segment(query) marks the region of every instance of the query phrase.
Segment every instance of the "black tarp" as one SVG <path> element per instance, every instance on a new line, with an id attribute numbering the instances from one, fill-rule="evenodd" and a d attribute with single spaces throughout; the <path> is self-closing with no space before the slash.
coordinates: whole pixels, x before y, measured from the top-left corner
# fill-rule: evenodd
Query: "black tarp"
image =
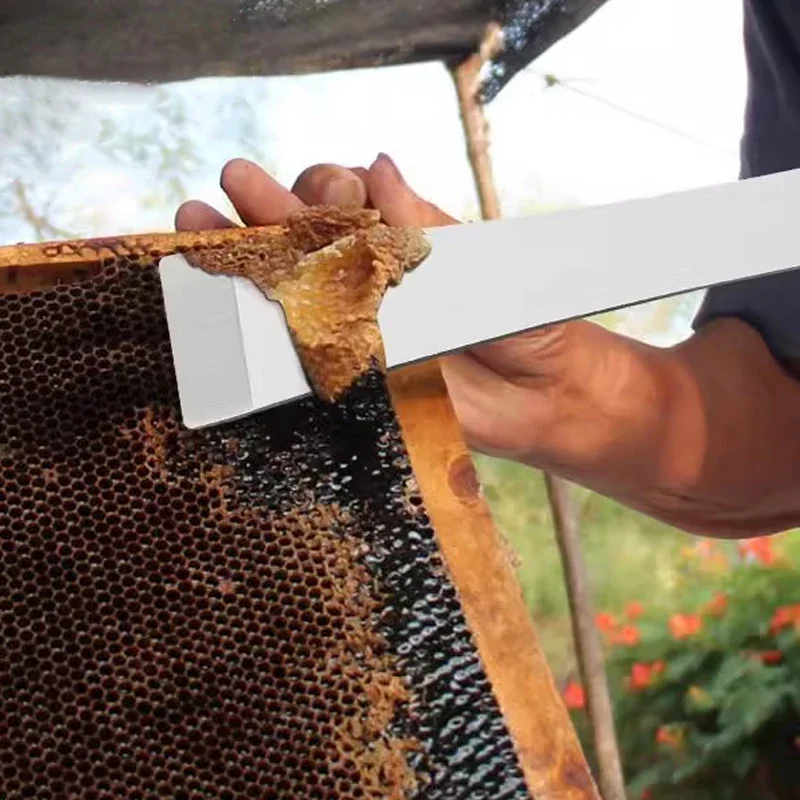
<path id="1" fill-rule="evenodd" d="M 504 26 L 506 49 L 494 65 L 484 91 L 487 100 L 518 71 L 591 15 L 606 0 L 1 0 L 0 5 L 0 75 L 26 75 L 102 81 L 169 82 L 199 77 L 292 74 L 435 60 L 453 64 L 474 51 L 489 21 Z"/>

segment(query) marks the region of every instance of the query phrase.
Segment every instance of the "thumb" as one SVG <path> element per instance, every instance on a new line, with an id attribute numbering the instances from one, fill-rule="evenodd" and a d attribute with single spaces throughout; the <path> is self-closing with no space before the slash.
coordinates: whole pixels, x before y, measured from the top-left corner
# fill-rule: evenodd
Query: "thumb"
<path id="1" fill-rule="evenodd" d="M 562 323 L 550 325 L 522 332 L 502 339 L 489 342 L 470 348 L 469 352 L 475 360 L 498 375 L 508 379 L 557 377 L 569 355 L 570 336 L 574 331 Z"/>
<path id="2" fill-rule="evenodd" d="M 383 219 L 387 224 L 395 226 L 435 227 L 456 224 L 459 221 L 451 217 L 436 206 L 420 198 L 408 185 L 392 159 L 381 153 L 368 170 L 366 177 L 367 187 L 372 205 L 381 212 Z"/>

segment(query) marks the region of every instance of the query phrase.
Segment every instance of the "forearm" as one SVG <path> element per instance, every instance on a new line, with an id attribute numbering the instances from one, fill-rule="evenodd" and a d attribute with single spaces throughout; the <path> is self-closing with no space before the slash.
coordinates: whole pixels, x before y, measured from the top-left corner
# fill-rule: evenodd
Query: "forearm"
<path id="1" fill-rule="evenodd" d="M 582 388 L 578 382 L 561 403 L 558 422 L 526 460 L 685 530 L 710 535 L 737 537 L 779 531 L 800 525 L 800 385 L 779 366 L 755 331 L 736 320 L 721 320 L 679 346 L 668 350 L 648 347 L 602 330 L 590 333 L 584 348 L 586 362 L 597 359 L 602 348 L 609 366 L 598 374 L 597 367 Z M 587 337 L 586 329 L 575 334 Z"/>

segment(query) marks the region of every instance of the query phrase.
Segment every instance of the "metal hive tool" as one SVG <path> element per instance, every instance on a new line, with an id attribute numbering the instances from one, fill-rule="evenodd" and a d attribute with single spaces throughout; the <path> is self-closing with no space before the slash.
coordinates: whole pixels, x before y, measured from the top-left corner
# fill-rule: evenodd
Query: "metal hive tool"
<path id="1" fill-rule="evenodd" d="M 372 369 L 335 405 L 309 399 L 209 430 L 188 431 L 182 428 L 160 286 L 153 259 L 168 252 L 222 247 L 233 237 L 259 235 L 237 231 L 27 247 L 0 264 L 0 639 L 0 795 L 6 798 L 422 798 L 596 798 L 595 790 L 571 733 L 540 674 L 504 675 L 530 660 L 523 640 L 502 653 L 491 642 L 520 637 L 512 608 L 475 636 L 482 611 L 469 624 L 464 609 L 503 599 L 502 585 L 490 599 L 471 599 L 469 582 L 458 583 L 442 549 L 444 526 L 433 526 L 423 484 L 431 470 L 423 457 L 412 461 L 396 412 L 414 384 L 430 404 L 435 384 L 400 376 L 391 391 L 382 373 Z M 461 457 L 449 483 L 479 517 L 472 475 Z M 521 677 L 545 688 L 532 700 L 505 688 Z M 492 566 L 498 553 L 486 550 L 483 580 L 498 580 Z M 537 747 L 525 746 L 530 731 L 540 738 Z"/>

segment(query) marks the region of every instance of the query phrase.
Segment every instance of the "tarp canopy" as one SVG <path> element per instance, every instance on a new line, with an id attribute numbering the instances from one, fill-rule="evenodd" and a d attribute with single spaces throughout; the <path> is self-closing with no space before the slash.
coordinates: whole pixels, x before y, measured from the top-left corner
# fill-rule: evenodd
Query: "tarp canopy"
<path id="1" fill-rule="evenodd" d="M 260 76 L 303 73 L 434 60 L 454 64 L 474 51 L 490 21 L 503 25 L 505 50 L 497 59 L 485 84 L 485 99 L 490 99 L 513 75 L 591 15 L 606 0 L 4 0 L 0 6 L 0 75 L 26 75 L 88 80 L 158 83 L 214 76 Z"/>

